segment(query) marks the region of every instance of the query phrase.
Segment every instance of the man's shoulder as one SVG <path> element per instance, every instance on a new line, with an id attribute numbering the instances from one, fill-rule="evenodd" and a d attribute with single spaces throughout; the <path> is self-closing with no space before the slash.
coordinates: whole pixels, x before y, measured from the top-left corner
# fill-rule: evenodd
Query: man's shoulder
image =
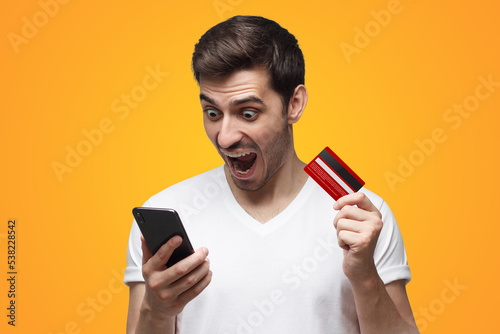
<path id="1" fill-rule="evenodd" d="M 162 207 L 167 203 L 183 201 L 190 199 L 198 193 L 204 194 L 205 193 L 212 194 L 217 192 L 218 193 L 225 183 L 225 177 L 222 165 L 218 167 L 213 169 L 189 178 L 180 182 L 170 186 L 149 198 L 147 202 L 147 206 L 156 207 Z"/>
<path id="2" fill-rule="evenodd" d="M 373 204 L 378 210 L 381 210 L 384 209 L 382 208 L 387 206 L 386 202 L 384 201 L 382 197 L 381 197 L 375 193 L 363 187 L 358 191 L 364 193 Z"/>
<path id="3" fill-rule="evenodd" d="M 373 204 L 380 212 L 382 215 L 384 222 L 388 220 L 388 219 L 396 221 L 395 220 L 394 215 L 391 209 L 388 204 L 387 204 L 383 198 L 371 191 L 363 187 L 358 191 L 364 193 Z"/>

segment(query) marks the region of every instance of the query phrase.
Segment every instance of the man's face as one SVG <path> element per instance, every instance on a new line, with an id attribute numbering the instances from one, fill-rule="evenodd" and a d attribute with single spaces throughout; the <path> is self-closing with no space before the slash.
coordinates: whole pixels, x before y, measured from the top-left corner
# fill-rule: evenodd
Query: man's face
<path id="1" fill-rule="evenodd" d="M 208 136 L 225 162 L 235 185 L 242 190 L 257 190 L 263 187 L 281 167 L 286 159 L 291 147 L 291 134 L 288 128 L 287 119 L 283 114 L 283 105 L 279 95 L 270 87 L 268 70 L 259 68 L 254 69 L 237 71 L 224 78 L 200 78 L 200 98 L 204 115 L 204 126 Z"/>

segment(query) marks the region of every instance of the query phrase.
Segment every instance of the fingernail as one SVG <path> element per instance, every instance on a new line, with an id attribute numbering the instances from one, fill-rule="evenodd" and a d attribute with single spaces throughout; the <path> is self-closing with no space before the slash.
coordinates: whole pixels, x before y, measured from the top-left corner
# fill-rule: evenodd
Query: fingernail
<path id="1" fill-rule="evenodd" d="M 179 236 L 174 236 L 172 239 L 173 246 L 177 246 L 178 245 L 182 242 L 182 238 Z"/>
<path id="2" fill-rule="evenodd" d="M 209 253 L 207 248 L 203 247 L 202 250 L 205 255 L 208 255 Z"/>
<path id="3" fill-rule="evenodd" d="M 333 205 L 333 207 L 336 211 L 338 208 L 338 204 L 336 201 Z"/>

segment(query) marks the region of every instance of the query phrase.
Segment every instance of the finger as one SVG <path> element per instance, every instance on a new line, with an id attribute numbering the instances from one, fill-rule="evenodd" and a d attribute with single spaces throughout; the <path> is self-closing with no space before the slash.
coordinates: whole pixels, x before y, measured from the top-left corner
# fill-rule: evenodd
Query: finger
<path id="1" fill-rule="evenodd" d="M 164 269 L 166 264 L 170 258 L 173 252 L 182 242 L 182 238 L 178 235 L 171 238 L 163 245 L 160 248 L 153 257 L 151 257 L 149 265 L 154 269 Z"/>
<path id="2" fill-rule="evenodd" d="M 172 284 L 171 287 L 176 291 L 177 295 L 181 294 L 194 286 L 208 274 L 210 266 L 209 267 L 209 262 L 205 260 L 199 265 L 190 272 Z"/>
<path id="3" fill-rule="evenodd" d="M 182 303 L 187 303 L 199 295 L 210 283 L 213 275 L 212 271 L 208 271 L 208 273 L 197 283 L 192 287 L 181 294 L 178 298 Z"/>
<path id="4" fill-rule="evenodd" d="M 362 222 L 350 219 L 343 218 L 338 221 L 336 228 L 338 232 L 339 231 L 344 230 L 359 233 L 363 232 L 364 228 L 366 227 L 364 223 Z"/>
<path id="5" fill-rule="evenodd" d="M 142 258 L 142 265 L 145 265 L 148 260 L 152 257 L 152 255 L 149 249 L 146 244 L 145 240 L 142 234 L 141 235 L 140 237 L 141 241 L 141 246 L 143 255 Z"/>
<path id="6" fill-rule="evenodd" d="M 343 218 L 350 219 L 360 221 L 366 221 L 374 218 L 374 214 L 373 212 L 369 212 L 358 207 L 353 206 L 349 205 L 346 205 L 338 212 L 334 218 L 333 222 L 335 227 L 337 227 L 337 223 L 339 219 L 345 219 Z"/>
<path id="7" fill-rule="evenodd" d="M 354 232 L 346 230 L 341 230 L 337 232 L 338 239 L 338 243 L 340 247 L 346 250 L 348 250 L 357 243 L 356 242 L 356 241 L 359 235 L 359 233 Z"/>
<path id="8" fill-rule="evenodd" d="M 176 263 L 176 264 L 169 268 L 168 275 L 167 279 L 172 283 L 178 280 L 192 272 L 196 268 L 206 260 L 208 255 L 208 249 L 202 247 L 192 254 L 186 258 Z"/>
<path id="9" fill-rule="evenodd" d="M 349 205 L 353 206 L 356 205 L 361 209 L 371 212 L 377 212 L 380 216 L 380 212 L 378 210 L 364 193 L 360 192 L 350 194 L 346 195 L 338 199 L 334 204 L 334 210 L 341 210 L 344 206 Z"/>

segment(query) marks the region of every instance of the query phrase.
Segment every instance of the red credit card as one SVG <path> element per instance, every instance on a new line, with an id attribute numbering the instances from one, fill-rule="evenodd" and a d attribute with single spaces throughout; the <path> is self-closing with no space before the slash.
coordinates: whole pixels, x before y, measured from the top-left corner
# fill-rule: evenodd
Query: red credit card
<path id="1" fill-rule="evenodd" d="M 328 147 L 327 147 L 322 151 L 304 168 L 305 172 L 312 178 L 332 197 L 336 200 L 345 195 L 356 192 L 366 183 Z"/>

